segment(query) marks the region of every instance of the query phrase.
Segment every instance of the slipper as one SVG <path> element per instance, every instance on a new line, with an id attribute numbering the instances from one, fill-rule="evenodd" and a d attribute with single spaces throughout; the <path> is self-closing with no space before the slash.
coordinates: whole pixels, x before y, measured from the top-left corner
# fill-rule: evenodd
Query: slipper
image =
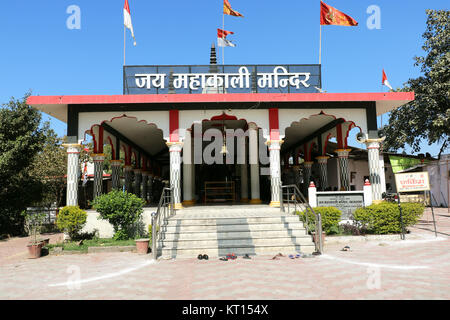
<path id="1" fill-rule="evenodd" d="M 277 255 L 273 257 L 272 260 L 279 260 L 279 257 Z"/>
<path id="2" fill-rule="evenodd" d="M 342 250 L 341 248 L 341 251 L 350 251 L 350 247 L 349 246 L 345 246 Z"/>
<path id="3" fill-rule="evenodd" d="M 225 257 L 221 257 L 220 260 L 223 261 L 227 261 L 229 260 Z"/>
<path id="4" fill-rule="evenodd" d="M 209 259 L 208 255 L 205 254 L 201 257 L 205 260 L 208 260 Z"/>
<path id="5" fill-rule="evenodd" d="M 294 256 L 293 255 L 289 255 L 290 260 L 291 259 L 294 259 Z"/>
<path id="6" fill-rule="evenodd" d="M 233 253 L 231 254 L 230 254 L 226 257 L 233 260 L 237 259 L 237 256 Z"/>
<path id="7" fill-rule="evenodd" d="M 203 259 L 203 255 L 201 254 L 199 254 L 197 258 L 199 259 L 197 260 L 202 260 Z"/>
<path id="8" fill-rule="evenodd" d="M 300 254 L 296 254 L 295 258 L 300 258 L 302 256 Z"/>
<path id="9" fill-rule="evenodd" d="M 251 259 L 251 257 L 247 254 L 245 254 L 243 258 L 246 259 Z"/>

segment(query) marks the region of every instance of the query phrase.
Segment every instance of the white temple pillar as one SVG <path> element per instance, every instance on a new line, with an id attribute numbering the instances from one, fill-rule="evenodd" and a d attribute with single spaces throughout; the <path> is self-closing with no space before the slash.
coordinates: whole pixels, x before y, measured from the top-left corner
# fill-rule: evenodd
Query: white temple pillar
<path id="1" fill-rule="evenodd" d="M 265 143 L 268 145 L 270 157 L 270 163 L 271 185 L 271 198 L 270 207 L 280 207 L 280 199 L 281 177 L 280 168 L 281 170 L 280 161 L 280 151 L 283 140 L 270 140 Z"/>
<path id="2" fill-rule="evenodd" d="M 182 209 L 181 198 L 180 188 L 181 160 L 182 142 L 169 142 L 165 144 L 169 147 L 170 157 L 170 185 L 173 189 L 174 201 L 174 205 L 175 209 Z"/>
<path id="3" fill-rule="evenodd" d="M 69 206 L 78 206 L 78 191 L 79 169 L 80 171 L 79 162 L 79 156 L 82 146 L 78 144 L 64 144 L 63 146 L 67 148 L 68 159 L 67 172 L 67 182 L 66 205 Z"/>
<path id="4" fill-rule="evenodd" d="M 183 206 L 192 206 L 195 202 L 193 198 L 193 191 L 192 189 L 193 185 L 192 181 L 193 177 L 193 172 L 192 168 L 193 164 L 192 151 L 192 140 L 190 132 L 186 130 L 186 134 L 183 145 L 183 203 L 182 201 Z"/>
<path id="5" fill-rule="evenodd" d="M 255 124 L 251 123 L 249 126 L 249 158 L 250 168 L 251 190 L 251 197 L 250 204 L 259 204 L 263 201 L 260 200 L 260 184 L 259 180 L 260 176 L 258 153 L 258 128 Z"/>
<path id="6" fill-rule="evenodd" d="M 368 163 L 369 167 L 370 181 L 372 188 L 372 201 L 375 203 L 382 201 L 382 194 L 381 179 L 382 181 L 381 175 L 384 179 L 384 169 L 382 173 L 380 165 L 380 155 L 379 151 L 380 147 L 380 143 L 385 139 L 383 137 L 379 139 L 366 139 L 365 144 L 367 145 L 368 155 Z"/>

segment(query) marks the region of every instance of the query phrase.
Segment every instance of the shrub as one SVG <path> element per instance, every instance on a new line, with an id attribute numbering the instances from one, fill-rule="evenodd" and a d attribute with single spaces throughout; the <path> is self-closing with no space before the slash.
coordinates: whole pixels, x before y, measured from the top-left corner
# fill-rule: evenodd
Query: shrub
<path id="1" fill-rule="evenodd" d="M 87 213 L 83 210 L 76 206 L 65 206 L 59 213 L 56 222 L 58 228 L 63 231 L 68 233 L 71 239 L 75 239 L 85 224 L 87 219 Z"/>
<path id="2" fill-rule="evenodd" d="M 374 204 L 364 208 L 357 209 L 354 214 L 354 220 L 362 227 L 367 228 L 368 233 L 380 234 L 401 233 L 400 215 L 400 211 L 397 204 L 388 202 L 383 202 L 379 204 Z M 406 203 L 401 204 L 403 221 L 405 228 L 412 225 L 416 224 L 418 220 L 422 215 L 424 211 L 424 206 L 419 203 Z"/>
<path id="3" fill-rule="evenodd" d="M 144 201 L 133 194 L 116 190 L 113 190 L 107 194 L 96 197 L 93 203 L 93 207 L 100 215 L 101 219 L 107 220 L 113 227 L 115 232 L 114 239 L 117 240 L 125 240 L 134 237 L 134 233 L 133 229 L 138 221 L 143 211 Z"/>
<path id="4" fill-rule="evenodd" d="M 322 227 L 323 231 L 327 234 L 335 234 L 339 232 L 339 225 L 340 219 L 342 212 L 335 207 L 317 207 L 313 209 L 316 214 L 320 213 L 322 220 Z M 315 233 L 315 217 L 309 208 L 302 212 L 298 213 L 305 224 L 306 222 L 306 213 L 308 216 L 308 230 Z"/>

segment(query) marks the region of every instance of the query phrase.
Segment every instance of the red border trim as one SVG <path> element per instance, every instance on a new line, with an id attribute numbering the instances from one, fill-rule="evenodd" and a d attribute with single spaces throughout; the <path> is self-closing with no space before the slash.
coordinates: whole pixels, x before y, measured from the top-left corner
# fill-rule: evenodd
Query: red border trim
<path id="1" fill-rule="evenodd" d="M 303 102 L 360 101 L 390 101 L 394 100 L 405 101 L 414 101 L 414 92 L 387 92 L 385 93 L 293 93 L 289 94 L 271 93 L 245 93 L 223 94 L 193 94 L 159 95 L 150 94 L 148 95 L 86 95 L 82 96 L 78 95 L 68 96 L 30 96 L 27 100 L 27 104 L 32 105 L 42 105 L 46 104 L 55 105 L 82 104 L 113 104 L 136 103 L 182 103 L 205 102 L 298 102 Z"/>

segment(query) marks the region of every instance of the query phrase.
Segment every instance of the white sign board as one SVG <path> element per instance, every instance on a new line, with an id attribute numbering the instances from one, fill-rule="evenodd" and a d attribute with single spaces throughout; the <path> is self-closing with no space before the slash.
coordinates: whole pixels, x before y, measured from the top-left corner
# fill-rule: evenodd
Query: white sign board
<path id="1" fill-rule="evenodd" d="M 395 178 L 396 182 L 397 192 L 408 192 L 425 191 L 429 191 L 430 189 L 428 172 L 410 172 L 412 173 L 407 173 L 395 174 Z"/>

